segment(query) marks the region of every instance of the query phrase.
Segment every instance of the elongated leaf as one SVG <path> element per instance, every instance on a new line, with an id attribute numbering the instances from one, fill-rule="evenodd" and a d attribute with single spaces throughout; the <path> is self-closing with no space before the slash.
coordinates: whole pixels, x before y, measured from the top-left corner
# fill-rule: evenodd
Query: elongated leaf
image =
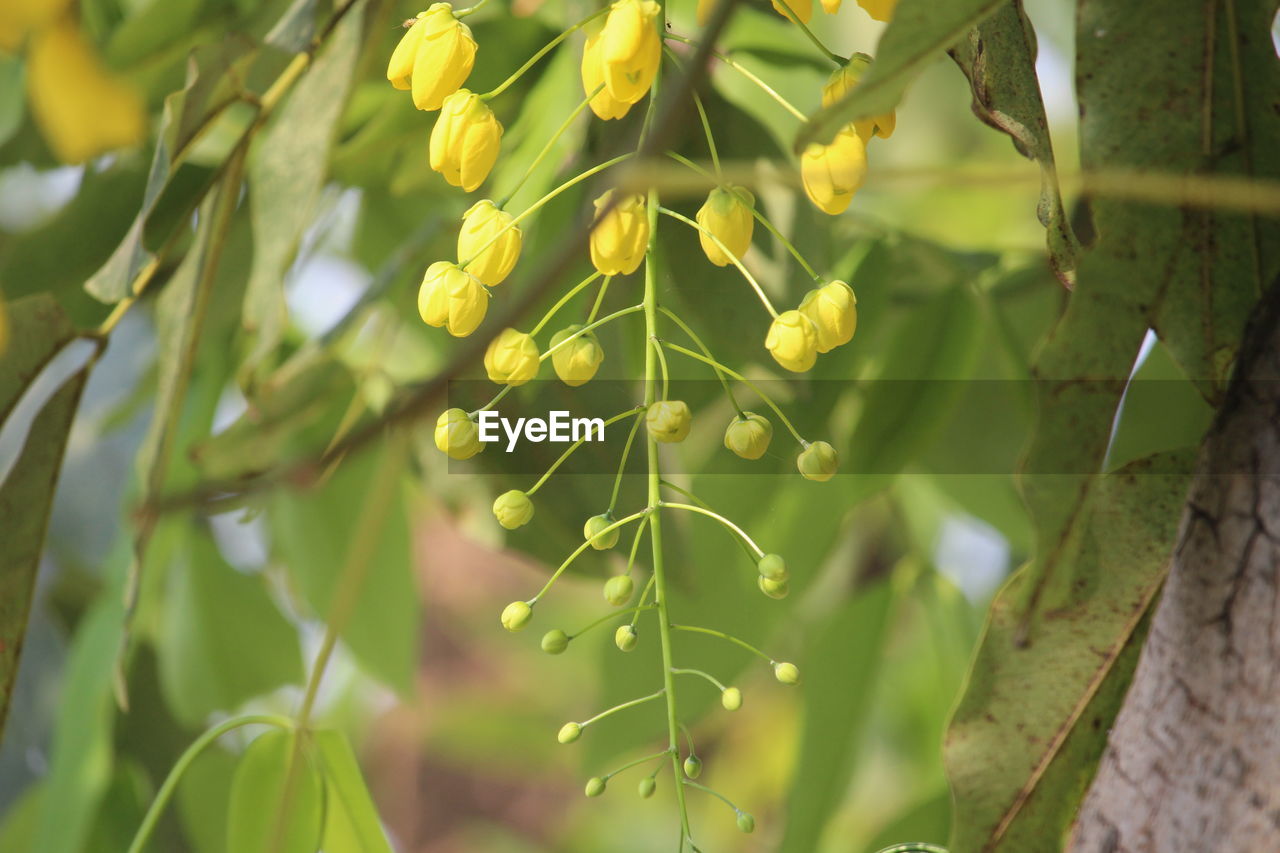
<path id="1" fill-rule="evenodd" d="M 314 853 L 319 848 L 324 807 L 321 777 L 306 749 L 295 751 L 296 732 L 272 730 L 254 740 L 241 758 L 233 779 L 227 822 L 227 853 Z"/>
<path id="2" fill-rule="evenodd" d="M 376 810 L 365 784 L 355 755 L 345 735 L 336 729 L 315 732 L 315 740 L 319 753 L 326 791 L 326 817 L 323 841 L 324 853 L 391 853 L 391 848 L 381 828 Z"/>
<path id="3" fill-rule="evenodd" d="M 860 118 L 888 112 L 895 108 L 907 87 L 927 64 L 962 39 L 967 32 L 997 10 L 1005 0 L 953 0 L 944 4 L 926 0 L 901 0 L 896 7 L 893 18 L 881 38 L 876 51 L 876 59 L 855 89 L 842 99 L 820 110 L 800 129 L 795 146 L 801 152 L 809 143 L 829 141 L 843 125 Z"/>
<path id="4" fill-rule="evenodd" d="M 1033 565 L 1022 569 L 1003 588 L 993 604 L 962 701 L 953 715 L 945 750 L 957 811 L 950 848 L 958 853 L 1056 848 L 1055 840 L 1067 826 L 1105 742 L 1107 727 L 1122 698 L 1141 643 L 1140 628 L 1166 572 L 1193 455 L 1192 451 L 1148 457 L 1102 479 L 1091 498 L 1076 545 L 1033 617 L 1031 646 L 1019 646 L 1022 589 L 1036 577 Z"/>
<path id="5" fill-rule="evenodd" d="M 1041 171 L 1041 192 L 1036 214 L 1046 229 L 1051 267 L 1066 286 L 1074 284 L 1076 257 L 1079 247 L 1065 211 L 1058 183 L 1053 149 L 1036 71 L 1036 36 L 1019 0 L 1009 0 L 948 52 L 970 81 L 975 115 L 990 126 L 1009 135 L 1022 155 L 1037 162 Z"/>

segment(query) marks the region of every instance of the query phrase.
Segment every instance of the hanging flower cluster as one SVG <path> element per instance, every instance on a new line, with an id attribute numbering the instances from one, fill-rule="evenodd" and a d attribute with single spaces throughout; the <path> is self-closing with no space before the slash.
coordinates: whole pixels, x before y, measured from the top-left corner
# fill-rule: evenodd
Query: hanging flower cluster
<path id="1" fill-rule="evenodd" d="M 772 398 L 715 357 L 689 325 L 659 302 L 652 257 L 662 215 L 696 230 L 703 253 L 712 265 L 736 268 L 772 318 L 764 332 L 763 347 L 785 371 L 807 372 L 820 355 L 851 341 L 857 326 L 857 297 L 848 282 L 821 276 L 757 208 L 752 192 L 723 179 L 712 129 L 698 94 L 689 94 L 702 123 L 711 160 L 710 170 L 672 151 L 664 154 L 705 177 L 713 187 L 693 220 L 661 204 L 658 190 L 609 189 L 594 200 L 595 216 L 588 239 L 592 274 L 568 290 L 529 332 L 505 328 L 492 339 L 484 358 L 485 373 L 502 390 L 477 413 L 452 408 L 439 415 L 434 436 L 437 447 L 453 459 L 467 459 L 483 450 L 476 419 L 511 389 L 535 379 L 544 360 L 565 385 L 582 386 L 595 376 L 606 356 L 594 330 L 632 314 L 644 317 L 644 403 L 604 421 L 630 425 L 608 507 L 584 521 L 583 540 L 532 598 L 513 602 L 501 613 L 501 625 L 515 633 L 532 622 L 535 607 L 572 563 L 588 549 L 602 551 L 617 547 L 623 528 L 635 524 L 626 570 L 605 582 L 602 596 L 614 610 L 577 632 L 547 630 L 540 645 L 549 654 L 563 654 L 581 634 L 618 617 L 631 617 L 614 631 L 615 646 L 628 653 L 642 641 L 642 616 L 655 614 L 653 633 L 665 660 L 659 690 L 560 728 L 558 741 L 571 744 L 593 724 L 643 703 L 660 700 L 668 706 L 667 748 L 586 783 L 586 795 L 599 796 L 617 773 L 643 763 L 659 763 L 638 785 L 641 797 L 651 796 L 666 758 L 674 773 L 681 814 L 681 851 L 689 834 L 685 789 L 700 789 L 728 799 L 695 781 L 703 768 L 689 737 L 682 753 L 675 677 L 691 674 L 714 686 L 728 712 L 742 707 L 742 691 L 702 671 L 675 667 L 673 636 L 680 631 L 719 636 L 768 662 L 778 683 L 798 684 L 800 670 L 714 628 L 677 624 L 670 614 L 661 540 L 663 514 L 685 512 L 703 516 L 731 530 L 751 560 L 757 586 L 766 597 L 784 598 L 790 590 L 785 559 L 761 548 L 749 534 L 696 497 L 661 478 L 657 446 L 685 441 L 695 417 L 686 402 L 668 397 L 667 353 L 689 357 L 714 371 L 736 413 L 724 431 L 724 448 L 745 460 L 761 459 L 771 447 L 775 428 L 767 416 L 738 406 L 733 383 L 747 384 L 799 445 L 795 466 L 806 480 L 827 481 L 838 471 L 838 454 L 830 442 L 805 440 Z M 412 20 L 390 60 L 386 77 L 396 88 L 409 91 L 418 109 L 440 112 L 430 136 L 430 164 L 447 182 L 469 193 L 483 187 L 500 152 L 503 129 L 488 103 L 578 29 L 584 31 L 580 67 L 584 98 L 530 166 L 518 188 L 575 119 L 588 108 L 599 120 L 618 120 L 650 96 L 664 66 L 664 42 L 697 43 L 668 31 L 663 6 L 654 0 L 616 0 L 561 33 L 493 91 L 479 94 L 463 88 L 475 61 L 478 45 L 461 19 L 479 7 L 456 11 L 447 3 L 436 3 Z M 482 325 L 492 291 L 512 274 L 522 250 L 521 224 L 570 187 L 632 157 L 631 152 L 587 168 L 517 214 L 506 209 L 507 201 L 479 200 L 465 213 L 458 236 L 456 260 L 431 263 L 419 289 L 418 308 L 424 322 L 461 338 Z M 801 183 L 814 206 L 833 216 L 846 210 L 865 177 L 867 143 L 893 134 L 896 117 L 892 113 L 850 123 L 827 144 L 808 146 L 798 161 Z M 743 261 L 751 248 L 757 222 L 788 248 L 813 283 L 792 308 L 779 312 Z M 535 516 L 534 496 L 581 442 L 574 443 L 530 488 L 506 490 L 493 503 L 494 518 L 509 531 L 529 524 Z M 641 425 L 649 463 L 647 503 L 630 513 L 616 511 L 622 475 Z M 860 54 L 844 60 L 821 48 L 838 66 L 822 90 L 822 104 L 830 104 L 855 87 L 872 60 Z M 630 276 L 643 268 L 643 294 L 637 304 L 598 318 L 604 295 L 614 278 Z M 598 281 L 597 295 L 584 320 L 553 331 L 544 350 L 537 340 L 560 310 Z M 774 7 L 821 46 L 805 26 L 813 0 L 775 0 Z M 636 596 L 636 557 L 646 531 L 651 543 L 652 572 Z M 802 119 L 803 115 L 735 61 L 715 53 Z M 894 3 L 858 0 L 875 19 L 887 20 Z M 755 819 L 731 803 L 740 830 L 752 832 Z M 715 0 L 698 3 L 699 22 L 707 20 Z M 836 14 L 841 0 L 821 0 L 825 13 Z M 687 339 L 688 347 L 663 334 L 664 328 Z"/>

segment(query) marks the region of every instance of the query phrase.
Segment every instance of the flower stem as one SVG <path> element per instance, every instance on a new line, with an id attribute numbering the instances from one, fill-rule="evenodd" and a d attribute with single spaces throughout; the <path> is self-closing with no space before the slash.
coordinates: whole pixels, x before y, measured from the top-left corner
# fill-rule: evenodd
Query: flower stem
<path id="1" fill-rule="evenodd" d="M 827 48 L 804 22 L 800 20 L 790 8 L 786 2 L 777 3 L 776 8 L 795 24 L 825 57 L 831 60 L 838 67 L 843 67 L 848 60 L 834 53 Z"/>
<path id="2" fill-rule="evenodd" d="M 651 605 L 646 606 L 642 604 L 628 609 L 615 612 L 611 612 L 593 621 L 575 633 L 568 635 L 569 640 L 575 639 L 604 623 L 610 620 L 624 615 L 633 614 L 638 617 L 639 613 L 655 609 L 655 606 Z"/>
<path id="3" fill-rule="evenodd" d="M 612 276 L 605 276 L 602 282 L 596 297 L 586 321 L 589 324 L 594 321 L 600 309 L 610 284 L 612 280 Z"/>
<path id="4" fill-rule="evenodd" d="M 760 78 L 733 59 L 713 49 L 710 54 L 723 63 L 738 72 L 763 91 L 801 122 L 805 122 L 807 118 L 804 114 Z M 664 38 L 695 46 L 698 44 L 695 40 L 670 33 L 666 33 Z"/>
<path id="5" fill-rule="evenodd" d="M 554 38 L 540 49 L 505 80 L 494 89 L 480 96 L 483 100 L 488 101 L 500 94 L 516 81 L 546 55 L 565 39 L 591 21 L 609 11 L 609 7 L 605 6 L 567 29 Z"/>
<path id="6" fill-rule="evenodd" d="M 500 389 L 490 401 L 480 408 L 468 414 L 473 417 L 481 412 L 486 411 L 492 408 L 506 396 L 512 389 L 512 385 L 507 385 Z"/>
<path id="7" fill-rule="evenodd" d="M 665 757 L 671 753 L 671 749 L 669 748 L 659 752 L 636 759 L 614 770 L 602 777 L 606 781 L 619 774 L 631 768 L 658 758 Z"/>
<path id="8" fill-rule="evenodd" d="M 662 383 L 661 400 L 667 400 L 669 396 L 669 372 L 665 355 L 662 351 L 660 342 L 656 339 L 650 339 L 648 343 L 651 348 L 653 348 L 658 358 Z"/>
<path id="9" fill-rule="evenodd" d="M 532 497 L 537 491 L 544 484 L 563 462 L 587 440 L 585 435 L 566 449 L 532 487 L 526 491 L 526 495 Z M 612 417 L 604 422 L 604 426 L 607 427 L 630 416 L 636 415 L 643 410 L 639 406 Z M 613 509 L 612 503 L 609 510 Z"/>
<path id="10" fill-rule="evenodd" d="M 583 729 L 588 726 L 619 712 L 658 698 L 662 696 L 667 692 L 665 687 L 652 694 L 625 702 L 608 709 L 579 724 Z"/>
<path id="11" fill-rule="evenodd" d="M 612 513 L 616 505 L 622 480 L 629 457 L 634 438 L 641 422 L 640 410 L 637 410 L 634 422 L 626 440 L 615 479 L 607 512 Z M 643 530 L 643 521 L 639 530 Z M 637 538 L 641 531 L 637 530 Z M 632 553 L 634 557 L 634 547 Z"/>
<path id="12" fill-rule="evenodd" d="M 571 289 L 558 300 L 544 315 L 530 333 L 531 336 L 536 336 L 557 313 L 566 304 L 581 291 L 602 275 L 596 272 Z"/>
<path id="13" fill-rule="evenodd" d="M 709 510 L 710 506 L 690 491 L 683 488 L 667 480 L 662 480 L 661 484 L 663 487 L 671 489 L 681 494 L 696 504 Z M 760 559 L 745 542 L 739 538 L 734 539 L 752 561 L 754 565 Z"/>
<path id="14" fill-rule="evenodd" d="M 522 176 L 497 205 L 498 209 L 505 209 L 506 206 L 531 176 L 536 169 L 549 154 L 562 135 L 566 132 L 573 122 L 589 104 L 591 100 L 603 87 L 602 83 L 576 107 L 553 134 L 538 154 L 527 168 Z"/>
<path id="15" fill-rule="evenodd" d="M 660 311 L 679 326 L 701 351 L 709 358 L 713 358 L 708 348 L 703 342 L 683 320 L 672 311 L 664 307 L 659 307 Z M 714 371 L 739 418 L 745 418 L 745 413 L 739 405 L 723 372 L 715 367 Z"/>
<path id="16" fill-rule="evenodd" d="M 575 549 L 556 570 L 551 577 L 535 596 L 527 602 L 533 606 L 551 587 L 559 577 L 583 551 L 590 547 L 592 540 L 588 539 Z M 597 537 L 602 536 L 631 522 L 648 515 L 651 511 L 646 508 L 623 518 L 610 524 L 596 533 Z"/>
<path id="17" fill-rule="evenodd" d="M 704 515 L 718 521 L 747 543 L 758 558 L 763 557 L 764 553 L 749 535 L 733 522 L 718 513 L 706 508 L 690 504 L 684 504 L 665 501 L 659 501 L 658 506 L 662 508 L 679 509 Z"/>
<path id="18" fill-rule="evenodd" d="M 754 290 L 768 312 L 776 320 L 778 313 L 757 281 L 745 267 L 737 256 L 728 249 L 719 238 L 696 222 L 672 210 L 665 208 L 660 208 L 660 212 L 684 223 L 698 231 L 717 246 L 732 262 Z"/>
<path id="19" fill-rule="evenodd" d="M 708 681 L 714 685 L 722 692 L 726 689 L 725 685 L 705 671 L 688 668 L 673 668 L 671 671 L 673 675 L 696 675 Z"/>
<path id="20" fill-rule="evenodd" d="M 613 313 L 601 319 L 591 323 L 578 330 L 541 354 L 538 360 L 543 361 L 550 357 L 558 350 L 577 338 L 620 317 L 642 311 L 644 306 L 639 304 Z"/>
<path id="21" fill-rule="evenodd" d="M 755 647 L 736 637 L 714 629 L 678 624 L 673 624 L 669 627 L 675 630 L 705 634 L 722 639 L 737 645 L 772 664 L 777 663 L 772 658 Z"/>

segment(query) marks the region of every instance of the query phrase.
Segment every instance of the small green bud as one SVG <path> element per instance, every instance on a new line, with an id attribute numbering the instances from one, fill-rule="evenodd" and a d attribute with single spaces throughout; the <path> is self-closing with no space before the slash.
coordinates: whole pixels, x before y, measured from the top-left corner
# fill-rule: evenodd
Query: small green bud
<path id="1" fill-rule="evenodd" d="M 543 651 L 549 654 L 556 655 L 561 654 L 567 649 L 570 639 L 565 632 L 559 629 L 553 629 L 544 634 L 541 641 L 541 647 Z"/>
<path id="2" fill-rule="evenodd" d="M 632 625 L 628 624 L 619 627 L 615 633 L 615 643 L 620 650 L 627 653 L 636 647 L 638 640 L 638 635 L 635 629 Z"/>
<path id="3" fill-rule="evenodd" d="M 744 833 L 753 833 L 755 826 L 755 822 L 753 816 L 745 812 L 739 812 L 737 819 L 737 827 Z"/>
<path id="4" fill-rule="evenodd" d="M 702 773 L 702 760 L 695 755 L 689 755 L 685 760 L 683 764 L 684 771 L 686 776 L 691 779 L 696 779 Z"/>
<path id="5" fill-rule="evenodd" d="M 638 786 L 638 792 L 641 798 L 648 799 L 653 795 L 656 789 L 656 781 L 654 777 L 650 776 L 641 779 Z"/>
<path id="6" fill-rule="evenodd" d="M 787 580 L 775 581 L 769 579 L 762 575 L 758 577 L 758 586 L 763 593 L 771 598 L 778 599 L 786 598 L 789 593 L 789 583 Z"/>
<path id="7" fill-rule="evenodd" d="M 740 690 L 735 687 L 728 687 L 722 693 L 722 706 L 729 711 L 735 711 L 742 707 L 742 695 Z"/>
<path id="8" fill-rule="evenodd" d="M 501 623 L 508 631 L 515 632 L 522 630 L 531 619 L 532 609 L 529 603 L 522 601 L 515 601 L 505 607 L 501 616 Z"/>
<path id="9" fill-rule="evenodd" d="M 823 441 L 818 441 L 810 444 L 801 452 L 797 459 L 797 468 L 805 479 L 821 482 L 829 480 L 834 476 L 838 469 L 838 454 L 830 443 Z"/>
<path id="10" fill-rule="evenodd" d="M 607 514 L 601 514 L 588 519 L 584 525 L 584 538 L 590 541 L 591 547 L 597 550 L 607 550 L 615 546 L 619 537 L 618 527 L 602 535 L 601 531 L 613 524 L 613 519 Z"/>
<path id="11" fill-rule="evenodd" d="M 528 523 L 534 515 L 534 505 L 526 493 L 519 490 L 510 490 L 497 497 L 493 505 L 493 512 L 501 526 L 509 530 L 514 530 Z"/>
<path id="12" fill-rule="evenodd" d="M 776 678 L 780 683 L 788 685 L 795 685 L 799 683 L 800 679 L 800 673 L 797 667 L 793 663 L 785 662 L 774 663 L 774 673 Z"/>
<path id="13" fill-rule="evenodd" d="M 597 797 L 604 793 L 606 786 L 606 780 L 600 777 L 592 777 L 587 782 L 585 788 L 585 793 L 587 797 Z"/>
<path id="14" fill-rule="evenodd" d="M 683 441 L 689 433 L 691 424 L 691 411 L 685 402 L 677 400 L 663 400 L 651 404 L 646 413 L 646 427 L 657 442 L 674 443 Z"/>
<path id="15" fill-rule="evenodd" d="M 563 725 L 558 733 L 557 738 L 561 744 L 568 744 L 578 740 L 581 735 L 582 729 L 581 725 L 575 722 L 570 722 Z"/>
<path id="16" fill-rule="evenodd" d="M 742 416 L 734 418 L 727 427 L 724 439 L 725 447 L 741 458 L 752 460 L 759 459 L 767 451 L 772 435 L 772 427 L 769 421 L 759 414 L 745 411 Z"/>
<path id="17" fill-rule="evenodd" d="M 634 588 L 634 584 L 630 576 L 625 575 L 611 577 L 605 584 L 603 593 L 605 598 L 612 606 L 619 607 L 625 605 L 631 598 Z"/>
<path id="18" fill-rule="evenodd" d="M 775 582 L 786 581 L 789 577 L 785 562 L 781 556 L 776 554 L 765 554 L 758 562 L 757 567 L 761 576 Z"/>

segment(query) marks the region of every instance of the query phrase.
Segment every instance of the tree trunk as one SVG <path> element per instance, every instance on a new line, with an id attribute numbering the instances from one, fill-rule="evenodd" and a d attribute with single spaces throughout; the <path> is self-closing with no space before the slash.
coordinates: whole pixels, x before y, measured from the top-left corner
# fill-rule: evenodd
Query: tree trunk
<path id="1" fill-rule="evenodd" d="M 1273 286 L 1245 339 L 1233 385 L 1203 448 L 1182 520 L 1170 573 L 1128 694 L 1074 828 L 1068 848 L 1087 853 L 1177 853 L 1181 851 L 1280 851 L 1280 544 L 1280 288 Z"/>

